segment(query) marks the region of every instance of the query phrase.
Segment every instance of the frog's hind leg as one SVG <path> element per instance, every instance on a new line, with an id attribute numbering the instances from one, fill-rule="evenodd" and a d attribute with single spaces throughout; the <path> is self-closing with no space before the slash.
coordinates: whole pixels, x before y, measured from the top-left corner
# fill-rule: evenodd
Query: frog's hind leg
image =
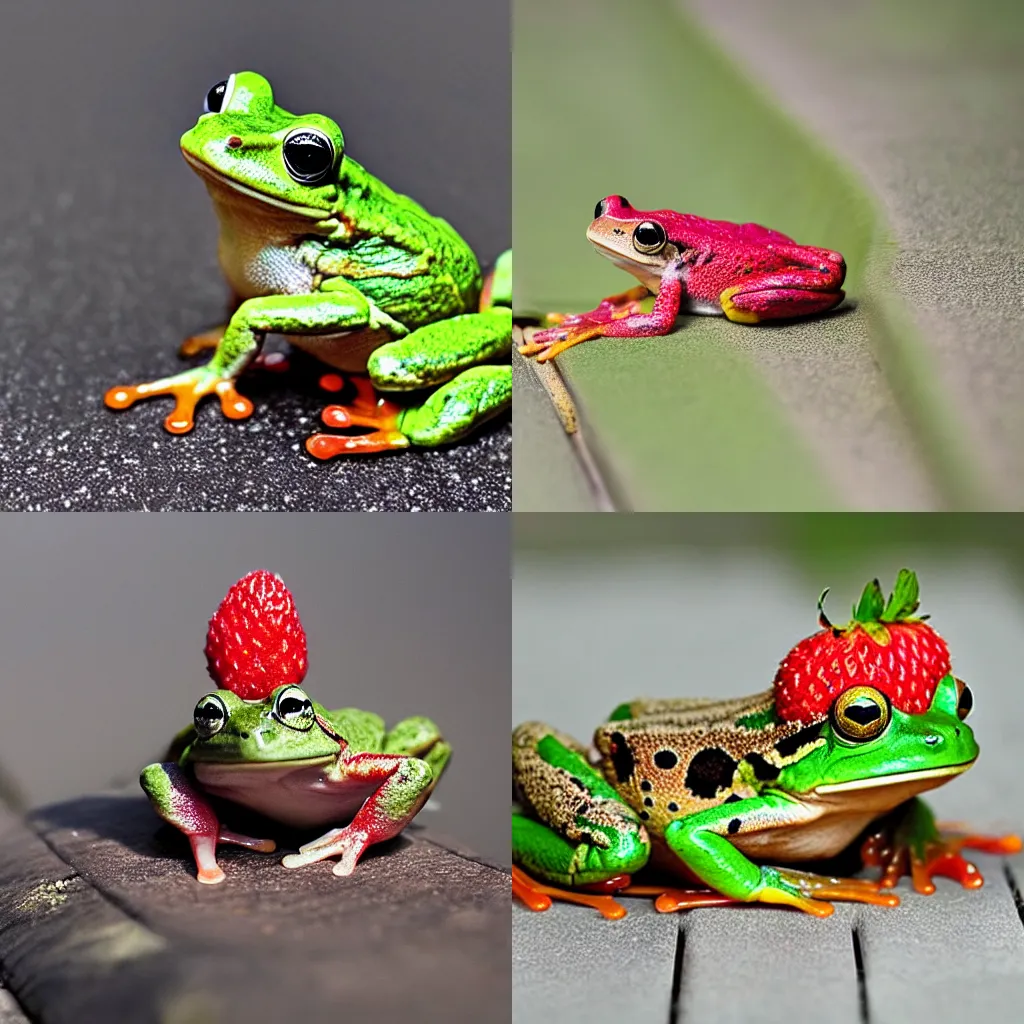
<path id="1" fill-rule="evenodd" d="M 498 306 L 481 312 L 465 314 L 429 324 L 375 350 L 366 365 L 373 387 L 383 392 L 406 392 L 439 386 L 423 404 L 403 407 L 367 393 L 365 383 L 350 406 L 330 405 L 321 416 L 328 427 L 370 426 L 375 432 L 359 437 L 319 434 L 308 439 L 305 446 L 312 456 L 323 459 L 342 454 L 377 451 L 408 446 L 434 447 L 459 440 L 483 423 L 509 408 L 512 390 L 511 365 L 496 363 L 511 352 L 512 310 Z"/>
<path id="2" fill-rule="evenodd" d="M 166 821 L 180 830 L 188 838 L 197 867 L 197 881 L 207 884 L 216 884 L 224 881 L 225 875 L 216 860 L 216 847 L 219 842 L 239 845 L 261 852 L 274 852 L 275 844 L 272 840 L 258 839 L 242 835 L 223 828 L 209 802 L 195 787 L 186 773 L 174 761 L 149 765 L 141 772 L 140 783 L 159 815 Z"/>
<path id="3" fill-rule="evenodd" d="M 650 839 L 638 817 L 604 778 L 589 765 L 578 743 L 540 723 L 525 723 L 513 732 L 513 769 L 515 785 L 523 809 L 512 816 L 512 853 L 518 870 L 513 891 L 532 909 L 546 909 L 552 898 L 591 905 L 610 917 L 622 917 L 626 911 L 606 893 L 629 885 L 629 876 L 644 867 L 650 854 Z M 598 894 L 578 891 L 581 887 L 597 886 Z"/>

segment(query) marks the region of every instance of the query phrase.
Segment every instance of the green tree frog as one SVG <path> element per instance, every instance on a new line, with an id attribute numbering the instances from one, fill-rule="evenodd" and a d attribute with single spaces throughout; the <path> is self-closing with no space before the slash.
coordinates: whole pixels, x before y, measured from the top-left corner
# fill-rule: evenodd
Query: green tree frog
<path id="1" fill-rule="evenodd" d="M 183 157 L 206 183 L 219 223 L 219 261 L 234 296 L 234 312 L 227 324 L 186 340 L 182 355 L 215 349 L 209 363 L 157 381 L 112 387 L 104 397 L 108 407 L 119 410 L 153 396 L 173 396 L 176 405 L 163 424 L 174 435 L 192 430 L 196 404 L 207 395 L 217 395 L 224 416 L 240 420 L 253 414 L 253 403 L 236 390 L 237 379 L 258 354 L 266 333 L 277 333 L 337 370 L 369 375 L 350 405 L 331 405 L 322 416 L 327 426 L 370 428 L 359 437 L 318 433 L 307 440 L 306 449 L 317 458 L 454 442 L 509 407 L 511 398 L 511 253 L 505 253 L 485 288 L 476 256 L 454 229 L 410 198 L 393 191 L 346 154 L 339 125 L 321 114 L 293 115 L 276 104 L 270 83 L 259 74 L 242 70 L 211 88 L 197 124 L 180 138 Z M 374 391 L 421 393 L 403 401 L 378 398 Z"/>

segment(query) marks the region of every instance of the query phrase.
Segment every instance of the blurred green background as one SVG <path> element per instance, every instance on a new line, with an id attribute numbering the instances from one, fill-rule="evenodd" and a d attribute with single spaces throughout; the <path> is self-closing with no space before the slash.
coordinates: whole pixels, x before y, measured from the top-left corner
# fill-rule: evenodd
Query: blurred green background
<path id="1" fill-rule="evenodd" d="M 750 66 L 712 40 L 695 5 L 669 0 L 515 0 L 513 83 L 515 296 L 520 315 L 593 308 L 599 299 L 636 282 L 593 251 L 583 235 L 597 200 L 608 194 L 623 194 L 640 210 L 666 207 L 714 218 L 762 223 L 809 244 L 840 250 L 848 260 L 847 303 L 832 314 L 802 322 L 745 328 L 716 317 L 684 317 L 670 335 L 645 339 L 598 339 L 571 349 L 556 360 L 579 405 L 587 439 L 620 509 L 643 511 L 746 509 L 761 511 L 990 508 L 966 448 L 957 410 L 944 395 L 915 325 L 890 286 L 890 268 L 898 250 L 890 228 L 860 176 L 779 102 Z M 518 511 L 559 511 L 578 506 L 575 488 L 565 486 L 564 441 L 521 390 L 521 409 L 534 428 L 516 435 L 513 507 Z M 858 45 L 856 31 L 881 47 L 908 48 L 908 78 L 897 72 L 893 87 L 927 81 L 925 66 L 913 66 L 920 19 L 928 20 L 928 4 L 907 0 L 894 6 L 867 2 L 850 13 L 849 41 L 830 39 L 837 49 Z M 945 3 L 929 34 L 953 42 L 967 4 Z M 841 79 L 821 83 L 826 102 L 844 103 Z"/>

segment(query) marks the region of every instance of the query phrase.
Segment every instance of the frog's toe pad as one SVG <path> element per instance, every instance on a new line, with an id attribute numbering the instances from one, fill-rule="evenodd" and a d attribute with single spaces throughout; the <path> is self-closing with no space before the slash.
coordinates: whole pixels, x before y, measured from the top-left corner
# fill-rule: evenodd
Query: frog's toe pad
<path id="1" fill-rule="evenodd" d="M 226 876 L 221 868 L 217 867 L 212 868 L 202 869 L 197 872 L 197 881 L 203 884 L 210 885 L 220 884 L 225 881 Z"/>

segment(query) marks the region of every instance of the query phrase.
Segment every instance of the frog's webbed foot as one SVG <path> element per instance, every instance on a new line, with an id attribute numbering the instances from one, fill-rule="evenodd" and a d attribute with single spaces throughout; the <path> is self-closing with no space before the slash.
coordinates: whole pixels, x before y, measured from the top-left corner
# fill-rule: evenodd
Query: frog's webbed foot
<path id="1" fill-rule="evenodd" d="M 572 889 L 567 889 L 538 882 L 514 864 L 512 870 L 512 893 L 530 910 L 539 912 L 550 909 L 553 901 L 568 902 L 591 907 L 607 919 L 619 919 L 627 915 L 627 909 L 608 894 L 624 890 L 630 885 L 630 875 L 618 875 L 601 882 Z"/>
<path id="2" fill-rule="evenodd" d="M 882 889 L 893 889 L 904 875 L 909 875 L 916 892 L 927 895 L 935 893 L 934 877 L 946 877 L 958 882 L 965 888 L 980 888 L 985 881 L 977 866 L 962 856 L 961 850 L 971 849 L 986 853 L 1006 855 L 1020 852 L 1022 848 L 1021 838 L 1015 835 L 986 836 L 946 830 L 931 823 L 931 827 L 910 815 L 896 827 L 883 827 L 867 837 L 860 851 L 866 866 L 881 868 L 879 884 Z"/>
<path id="3" fill-rule="evenodd" d="M 374 427 L 371 433 L 356 436 L 315 434 L 306 440 L 306 449 L 313 457 L 324 460 L 343 454 L 371 453 L 409 447 L 409 438 L 398 429 L 402 407 L 376 394 L 369 377 L 353 375 L 351 379 L 356 389 L 355 396 L 348 405 L 331 405 L 324 409 L 322 419 L 326 426 L 342 429 L 353 427 Z M 344 381 L 336 374 L 326 374 L 321 379 L 321 385 L 325 390 L 339 391 Z"/>
<path id="4" fill-rule="evenodd" d="M 237 392 L 233 378 L 220 376 L 203 366 L 153 382 L 136 385 L 115 386 L 106 393 L 104 401 L 109 408 L 117 410 L 127 409 L 140 400 L 166 395 L 175 398 L 175 407 L 163 424 L 169 433 L 180 435 L 193 430 L 195 407 L 206 395 L 215 395 L 219 398 L 222 412 L 227 418 L 238 420 L 248 418 L 253 412 L 253 402 Z"/>
<path id="5" fill-rule="evenodd" d="M 762 869 L 765 883 L 751 898 L 758 902 L 791 906 L 817 917 L 829 917 L 834 910 L 830 900 L 894 907 L 899 905 L 899 899 L 895 894 L 881 893 L 879 883 L 868 879 L 832 877 L 788 869 L 767 867 Z"/>
<path id="6" fill-rule="evenodd" d="M 354 870 L 359 858 L 372 841 L 366 831 L 355 829 L 350 825 L 343 828 L 333 829 L 318 839 L 301 847 L 298 853 L 286 855 L 282 860 L 282 864 L 285 868 L 294 869 L 329 858 L 338 857 L 338 861 L 333 868 L 333 873 L 338 876 L 349 876 Z"/>
<path id="7" fill-rule="evenodd" d="M 524 332 L 525 343 L 519 349 L 520 354 L 527 356 L 537 355 L 539 362 L 548 361 L 576 344 L 606 334 L 608 324 L 641 312 L 640 301 L 650 294 L 644 286 L 635 288 L 605 299 L 592 311 L 574 314 L 548 313 L 545 320 L 553 326 Z"/>

